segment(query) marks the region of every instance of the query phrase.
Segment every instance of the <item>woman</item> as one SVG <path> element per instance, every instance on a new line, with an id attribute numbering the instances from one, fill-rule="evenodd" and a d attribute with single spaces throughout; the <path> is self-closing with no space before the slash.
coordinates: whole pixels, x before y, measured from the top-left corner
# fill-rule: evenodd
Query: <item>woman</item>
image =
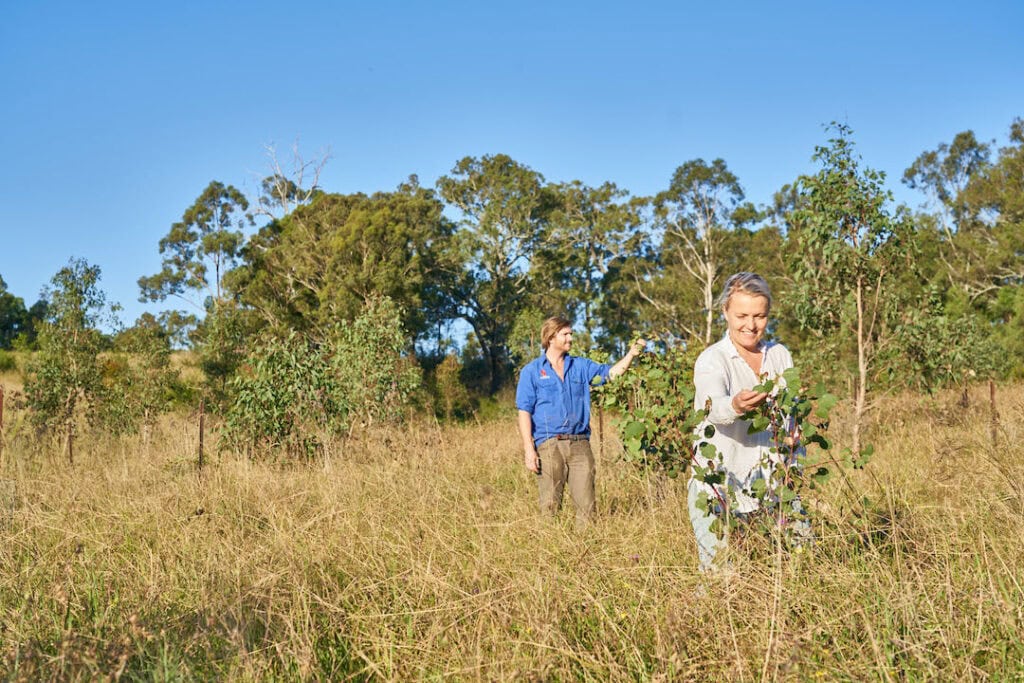
<path id="1" fill-rule="evenodd" d="M 789 351 L 780 344 L 764 340 L 772 302 L 769 286 L 762 276 L 747 272 L 739 272 L 729 277 L 718 300 L 728 328 L 724 338 L 703 351 L 694 365 L 695 407 L 703 410 L 710 400 L 707 418 L 699 429 L 701 434 L 708 423 L 714 426 L 714 434 L 708 441 L 718 449 L 725 472 L 727 486 L 735 495 L 735 512 L 741 515 L 758 509 L 758 500 L 746 494 L 755 480 L 765 477 L 761 460 L 773 443 L 768 432 L 748 433 L 749 421 L 739 419 L 741 415 L 761 405 L 768 398 L 768 393 L 753 391 L 764 375 L 773 380 L 794 365 Z M 711 569 L 716 554 L 725 544 L 710 528 L 716 517 L 697 508 L 697 498 L 705 491 L 713 502 L 718 496 L 711 486 L 691 476 L 688 489 L 688 507 L 697 542 L 701 571 Z"/>

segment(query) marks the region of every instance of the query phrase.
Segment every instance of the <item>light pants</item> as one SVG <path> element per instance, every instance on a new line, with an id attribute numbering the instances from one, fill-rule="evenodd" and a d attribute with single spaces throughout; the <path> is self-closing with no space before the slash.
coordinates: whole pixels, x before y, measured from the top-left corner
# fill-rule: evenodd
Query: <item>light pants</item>
<path id="1" fill-rule="evenodd" d="M 699 567 L 702 572 L 708 571 L 713 568 L 714 559 L 718 551 L 727 545 L 725 539 L 719 539 L 710 527 L 716 519 L 715 515 L 707 514 L 697 506 L 697 499 L 703 489 L 697 480 L 691 478 L 688 485 L 688 493 L 687 497 L 688 509 L 698 549 Z"/>
<path id="2" fill-rule="evenodd" d="M 561 505 L 564 489 L 567 483 L 576 511 L 576 520 L 578 525 L 585 525 L 593 519 L 595 508 L 595 464 L 589 441 L 585 440 L 576 441 L 549 439 L 538 446 L 538 454 L 540 461 L 540 472 L 537 476 L 540 508 L 542 512 L 553 515 L 557 513 Z"/>
<path id="3" fill-rule="evenodd" d="M 706 513 L 697 506 L 697 499 L 703 489 L 697 480 L 691 478 L 688 485 L 688 493 L 687 497 L 688 509 L 698 549 L 699 567 L 702 572 L 714 569 L 714 558 L 719 551 L 727 546 L 726 538 L 719 539 L 710 528 L 717 516 Z M 791 542 L 793 546 L 814 545 L 814 536 L 809 523 L 806 519 L 789 522 L 791 533 Z M 802 510 L 801 500 L 797 499 L 792 502 L 794 510 Z M 746 515 L 742 513 L 734 513 L 737 519 L 742 520 Z"/>

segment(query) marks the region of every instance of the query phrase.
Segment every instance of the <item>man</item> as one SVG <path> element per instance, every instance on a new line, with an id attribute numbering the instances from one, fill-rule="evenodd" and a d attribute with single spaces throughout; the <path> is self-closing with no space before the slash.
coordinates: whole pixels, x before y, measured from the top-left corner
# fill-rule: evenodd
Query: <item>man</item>
<path id="1" fill-rule="evenodd" d="M 538 475 L 540 509 L 552 515 L 558 512 L 566 483 L 576 509 L 577 524 L 585 524 L 592 519 L 595 508 L 595 464 L 589 442 L 590 430 L 590 388 L 592 379 L 598 375 L 603 381 L 622 375 L 647 344 L 643 339 L 635 341 L 626 355 L 614 365 L 600 364 L 588 359 L 569 355 L 572 343 L 572 327 L 569 320 L 556 316 L 544 321 L 541 330 L 542 355 L 525 366 L 521 372 L 517 390 L 518 425 L 524 448 L 524 463 L 527 469 Z"/>

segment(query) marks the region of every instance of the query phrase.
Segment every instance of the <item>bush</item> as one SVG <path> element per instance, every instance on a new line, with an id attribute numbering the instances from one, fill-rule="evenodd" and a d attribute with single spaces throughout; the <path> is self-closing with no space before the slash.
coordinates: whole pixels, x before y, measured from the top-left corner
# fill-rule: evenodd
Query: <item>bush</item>
<path id="1" fill-rule="evenodd" d="M 11 372 L 17 370 L 17 365 L 15 356 L 8 351 L 0 350 L 0 372 Z"/>
<path id="2" fill-rule="evenodd" d="M 403 332 L 400 309 L 388 298 L 372 299 L 357 319 L 334 329 L 328 340 L 318 343 L 293 332 L 284 340 L 266 336 L 256 342 L 228 388 L 232 401 L 228 412 L 225 436 L 230 444 L 247 450 L 274 451 L 283 449 L 290 455 L 314 456 L 322 449 L 324 436 L 345 434 L 355 425 L 397 421 L 421 385 L 421 372 L 406 352 L 409 343 Z"/>

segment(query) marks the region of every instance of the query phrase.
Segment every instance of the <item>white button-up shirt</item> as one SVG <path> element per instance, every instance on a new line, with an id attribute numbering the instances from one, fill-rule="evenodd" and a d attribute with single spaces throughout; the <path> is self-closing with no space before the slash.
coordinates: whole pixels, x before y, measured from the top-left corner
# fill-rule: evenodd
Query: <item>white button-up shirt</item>
<path id="1" fill-rule="evenodd" d="M 739 353 L 727 334 L 723 339 L 704 350 L 694 365 L 695 405 L 696 409 L 703 409 L 710 398 L 711 404 L 707 418 L 698 428 L 701 435 L 709 422 L 715 427 L 715 435 L 709 440 L 718 450 L 727 473 L 730 488 L 736 492 L 738 512 L 750 512 L 758 507 L 758 500 L 743 493 L 743 489 L 749 489 L 754 480 L 765 476 L 760 463 L 772 445 L 772 436 L 766 431 L 748 435 L 749 421 L 741 420 L 732 405 L 732 397 L 759 384 L 760 380 Z M 782 344 L 761 342 L 762 355 L 761 374 L 767 373 L 769 379 L 775 379 L 793 365 L 791 354 Z M 709 493 L 712 488 L 701 483 Z"/>

